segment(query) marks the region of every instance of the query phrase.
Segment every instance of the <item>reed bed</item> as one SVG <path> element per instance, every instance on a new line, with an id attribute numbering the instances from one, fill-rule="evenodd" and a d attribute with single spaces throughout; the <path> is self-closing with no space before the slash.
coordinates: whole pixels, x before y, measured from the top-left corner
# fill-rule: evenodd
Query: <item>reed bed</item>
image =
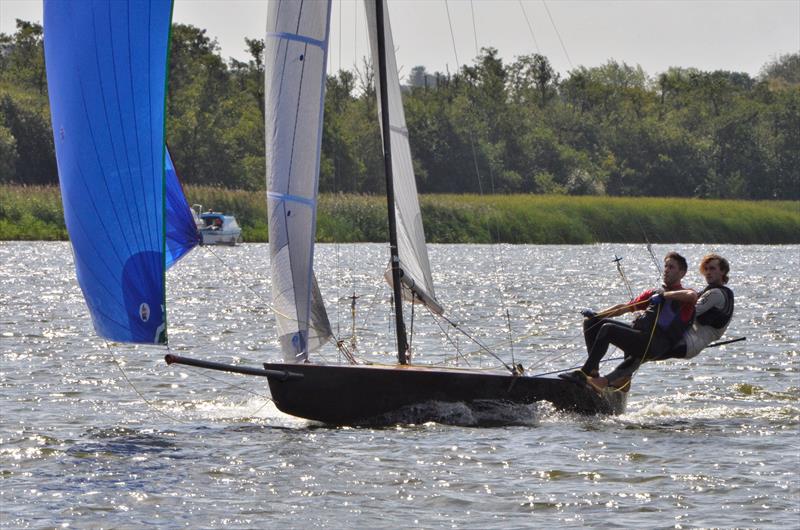
<path id="1" fill-rule="evenodd" d="M 800 201 L 757 201 L 662 198 L 631 198 L 519 195 L 426 195 L 421 197 L 421 207 L 428 241 L 437 243 L 587 244 L 597 242 L 642 242 L 645 238 L 657 243 L 678 243 L 800 244 Z M 63 240 L 67 237 L 58 187 L 0 186 L 0 240 Z M 324 194 L 319 199 L 317 238 L 319 242 L 367 242 L 386 241 L 388 232 L 385 220 L 386 199 L 379 196 Z M 264 191 L 254 192 L 207 187 L 187 186 L 185 191 L 190 203 L 235 215 L 242 226 L 245 242 L 267 241 L 267 217 Z"/>

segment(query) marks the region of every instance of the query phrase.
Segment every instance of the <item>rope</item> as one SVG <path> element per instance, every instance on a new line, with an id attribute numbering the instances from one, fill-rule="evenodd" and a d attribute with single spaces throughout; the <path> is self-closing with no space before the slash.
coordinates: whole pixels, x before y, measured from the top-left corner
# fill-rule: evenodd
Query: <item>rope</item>
<path id="1" fill-rule="evenodd" d="M 189 422 L 183 420 L 164 411 L 148 398 L 136 387 L 119 361 L 114 355 L 108 342 L 104 340 L 107 351 L 112 360 L 119 370 L 123 378 L 130 387 L 137 395 L 150 409 L 174 422 L 185 424 L 189 424 Z M 186 368 L 190 371 L 200 374 L 207 379 L 217 382 L 230 388 L 234 388 L 245 392 L 266 400 L 257 410 L 249 415 L 254 416 L 268 404 L 273 401 L 271 397 L 261 394 L 243 386 L 234 384 L 214 377 L 210 375 L 205 371 L 195 370 L 191 368 Z M 169 347 L 165 348 L 170 351 Z"/>
<path id="2" fill-rule="evenodd" d="M 277 309 L 273 304 L 263 298 L 261 294 L 256 291 L 242 279 L 239 273 L 232 268 L 206 245 L 204 248 L 210 253 L 230 272 L 231 276 L 241 283 L 246 288 L 252 293 L 268 308 L 272 310 L 275 314 L 280 316 L 291 322 L 301 324 L 302 322 L 297 319 L 286 314 Z M 321 331 L 328 331 L 314 326 L 308 323 L 308 327 L 310 330 Z M 333 338 L 338 341 L 339 339 L 332 329 L 330 331 Z"/>
<path id="3" fill-rule="evenodd" d="M 489 354 L 497 360 L 507 369 L 513 373 L 514 372 L 514 368 L 510 366 L 491 350 L 476 338 L 471 335 L 457 323 L 443 315 L 439 315 L 439 317 L 449 323 L 450 325 L 472 341 L 483 351 Z"/>
<path id="4" fill-rule="evenodd" d="M 538 54 L 541 54 L 540 49 L 533 30 L 532 25 L 528 17 L 524 6 L 522 0 L 518 0 L 521 9 L 525 20 L 532 38 L 535 47 Z"/>
<path id="5" fill-rule="evenodd" d="M 565 46 L 562 38 L 557 28 L 553 18 L 547 5 L 546 0 L 542 0 L 542 4 L 543 4 L 547 13 L 549 19 L 558 38 L 562 48 L 564 52 L 571 69 L 575 69 L 569 55 Z"/>
<path id="6" fill-rule="evenodd" d="M 175 422 L 186 424 L 188 423 L 174 416 L 173 416 L 162 410 L 144 396 L 133 383 L 120 363 L 111 350 L 108 342 L 104 341 L 108 353 L 120 371 L 124 379 L 133 390 L 148 407 L 155 412 Z"/>
<path id="7" fill-rule="evenodd" d="M 452 22 L 449 9 L 448 0 L 445 0 L 444 4 L 445 4 L 446 11 L 450 32 L 453 49 L 455 55 L 456 63 L 456 72 L 460 67 L 460 61 L 458 60 L 458 56 L 457 51 L 454 34 Z"/>
<path id="8" fill-rule="evenodd" d="M 478 38 L 477 35 L 476 22 L 474 10 L 474 4 L 473 0 L 470 0 L 471 17 L 472 17 L 473 32 L 475 48 L 475 53 L 477 57 L 479 54 Z"/>

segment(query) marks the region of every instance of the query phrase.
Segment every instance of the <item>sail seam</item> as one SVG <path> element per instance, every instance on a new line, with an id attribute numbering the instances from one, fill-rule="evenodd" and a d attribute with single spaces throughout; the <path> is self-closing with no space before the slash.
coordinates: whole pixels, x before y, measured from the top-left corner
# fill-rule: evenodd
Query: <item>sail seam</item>
<path id="1" fill-rule="evenodd" d="M 318 47 L 319 48 L 324 48 L 325 44 L 325 41 L 323 41 L 302 35 L 286 32 L 267 32 L 266 36 L 271 38 L 284 39 L 297 42 L 300 42 Z"/>
<path id="2" fill-rule="evenodd" d="M 284 193 L 272 192 L 268 192 L 267 195 L 270 198 L 275 199 L 281 201 L 285 201 L 298 203 L 313 207 L 316 205 L 316 200 L 296 195 Z"/>
<path id="3" fill-rule="evenodd" d="M 402 127 L 391 125 L 390 126 L 390 130 L 394 132 L 398 133 L 408 138 L 409 132 L 408 134 L 408 130 L 406 127 Z"/>

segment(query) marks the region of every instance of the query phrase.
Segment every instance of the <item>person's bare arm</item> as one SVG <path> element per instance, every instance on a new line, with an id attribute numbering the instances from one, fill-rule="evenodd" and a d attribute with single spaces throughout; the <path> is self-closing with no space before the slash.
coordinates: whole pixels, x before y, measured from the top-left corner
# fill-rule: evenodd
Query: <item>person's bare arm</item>
<path id="1" fill-rule="evenodd" d="M 610 318 L 624 314 L 633 311 L 634 307 L 628 304 L 617 304 L 598 312 L 597 316 L 604 318 Z"/>
<path id="2" fill-rule="evenodd" d="M 690 290 L 685 290 L 669 291 L 662 293 L 665 300 L 677 301 L 681 303 L 695 304 L 698 298 L 698 294 L 694 291 L 689 289 Z"/>

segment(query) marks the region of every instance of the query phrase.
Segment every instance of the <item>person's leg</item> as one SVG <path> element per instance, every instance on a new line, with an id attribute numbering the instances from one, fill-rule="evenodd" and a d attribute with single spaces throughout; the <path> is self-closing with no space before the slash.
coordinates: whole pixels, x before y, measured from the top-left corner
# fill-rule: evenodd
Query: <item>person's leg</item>
<path id="1" fill-rule="evenodd" d="M 587 356 L 590 351 L 595 341 L 597 335 L 603 323 L 612 321 L 609 319 L 605 319 L 597 317 L 593 317 L 589 318 L 584 318 L 583 323 L 583 332 L 586 346 Z"/>
<path id="2" fill-rule="evenodd" d="M 642 363 L 642 358 L 635 356 L 629 356 L 611 372 L 605 376 L 608 385 L 619 388 L 627 387 L 633 375 Z"/>
<path id="3" fill-rule="evenodd" d="M 599 370 L 599 364 L 607 352 L 609 345 L 613 344 L 626 352 L 626 356 L 641 350 L 644 346 L 643 341 L 646 340 L 642 331 L 635 329 L 626 323 L 610 320 L 604 322 L 597 333 L 593 346 L 590 350 L 588 358 L 582 368 L 583 372 L 588 375 Z"/>

